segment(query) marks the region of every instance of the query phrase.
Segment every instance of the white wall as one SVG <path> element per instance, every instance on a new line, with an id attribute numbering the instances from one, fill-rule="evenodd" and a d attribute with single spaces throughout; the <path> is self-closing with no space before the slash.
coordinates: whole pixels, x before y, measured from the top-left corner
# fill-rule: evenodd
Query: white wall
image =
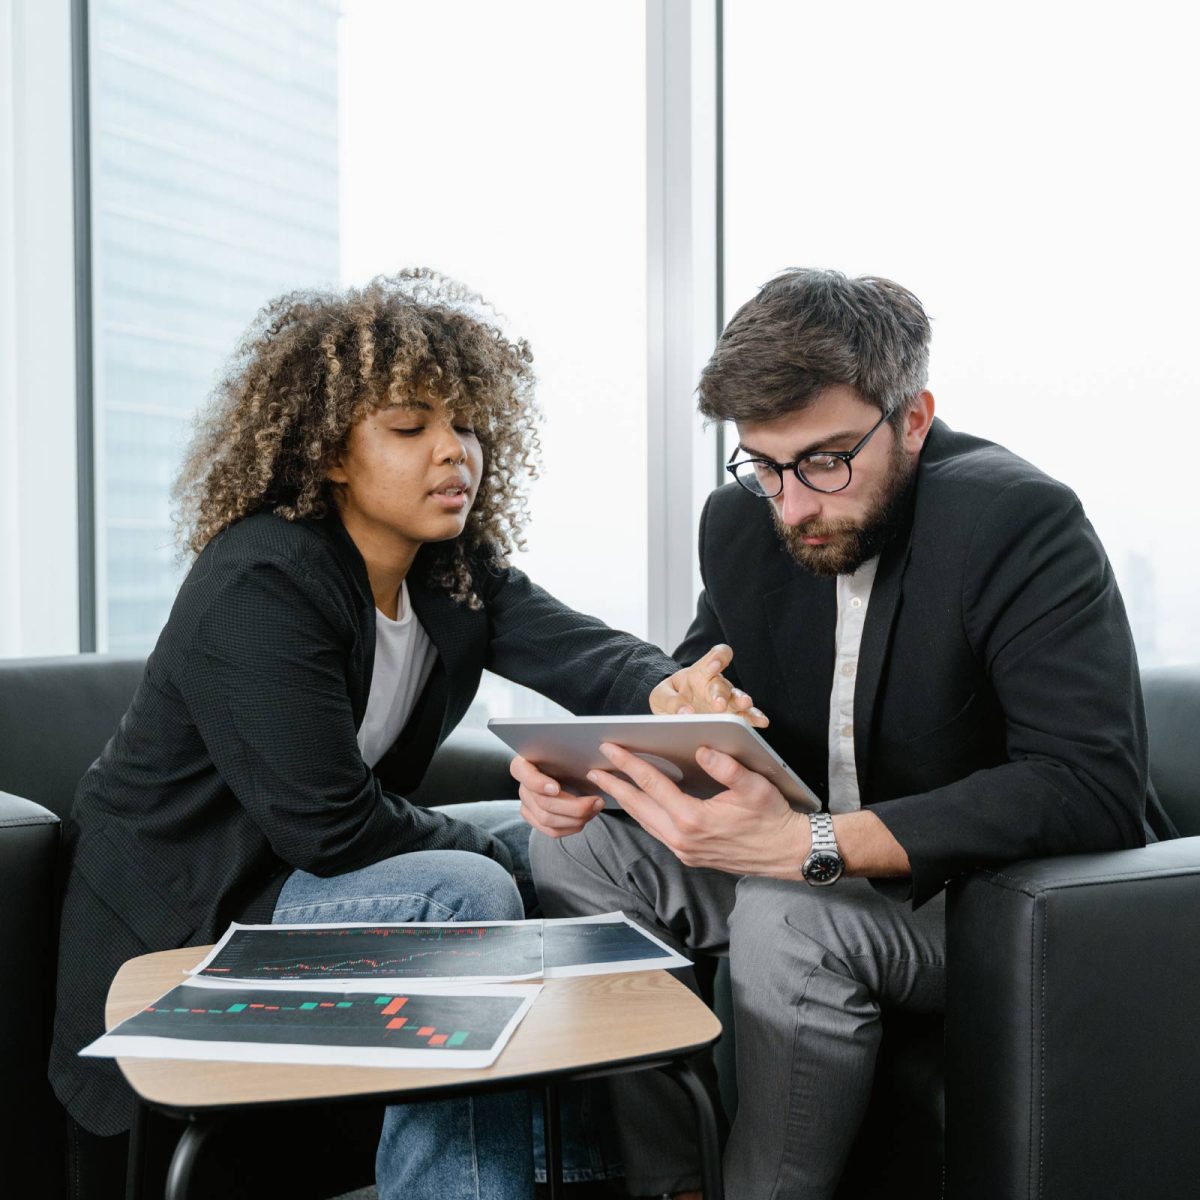
<path id="1" fill-rule="evenodd" d="M 78 606 L 72 169 L 69 0 L 0 0 L 0 655 L 70 654 L 78 649 Z"/>

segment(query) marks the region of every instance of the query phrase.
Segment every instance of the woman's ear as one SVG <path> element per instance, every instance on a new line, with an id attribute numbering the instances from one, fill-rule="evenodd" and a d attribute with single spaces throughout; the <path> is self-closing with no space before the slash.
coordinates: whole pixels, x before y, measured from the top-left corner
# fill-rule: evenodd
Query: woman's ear
<path id="1" fill-rule="evenodd" d="M 348 481 L 348 477 L 344 468 L 341 453 L 331 463 L 326 471 L 326 477 L 330 482 L 338 484 L 346 484 Z"/>

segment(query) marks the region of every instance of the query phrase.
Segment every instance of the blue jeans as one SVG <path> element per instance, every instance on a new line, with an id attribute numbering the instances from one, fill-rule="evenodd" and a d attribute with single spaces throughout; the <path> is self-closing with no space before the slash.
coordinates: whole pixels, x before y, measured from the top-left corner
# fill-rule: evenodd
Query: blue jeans
<path id="1" fill-rule="evenodd" d="M 452 815 L 485 827 L 509 846 L 517 879 L 492 860 L 462 851 L 430 851 L 398 855 L 362 869 L 325 879 L 297 870 L 286 881 L 272 917 L 276 923 L 514 920 L 537 913 L 528 856 L 529 827 L 520 819 L 517 801 L 497 801 L 451 807 Z M 524 1091 L 388 1107 L 377 1152 L 376 1175 L 380 1200 L 435 1198 L 439 1200 L 529 1200 L 535 1171 L 545 1179 L 540 1119 L 534 1123 L 528 1096 Z M 565 1089 L 562 1109 L 564 1180 L 579 1181 L 621 1174 L 614 1155 L 593 1133 L 599 1112 L 591 1111 L 591 1091 Z"/>

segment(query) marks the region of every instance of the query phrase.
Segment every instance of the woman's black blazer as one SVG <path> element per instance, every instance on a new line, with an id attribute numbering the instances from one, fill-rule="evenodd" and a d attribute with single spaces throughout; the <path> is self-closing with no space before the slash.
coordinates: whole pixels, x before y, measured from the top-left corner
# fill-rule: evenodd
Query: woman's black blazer
<path id="1" fill-rule="evenodd" d="M 82 780 L 64 834 L 67 862 L 51 1077 L 59 1098 L 80 1123 L 97 1134 L 114 1134 L 130 1124 L 129 1095 L 111 1065 L 77 1058 L 77 1050 L 101 1033 L 105 993 L 120 963 L 140 953 L 215 940 L 232 920 L 268 922 L 284 880 L 294 868 L 328 877 L 408 851 L 457 848 L 507 861 L 503 846 L 478 828 L 406 802 L 402 794 L 417 785 L 438 745 L 464 716 L 485 668 L 537 690 L 575 712 L 615 713 L 646 710 L 648 692 L 676 666 L 656 649 L 557 602 L 517 570 L 473 564 L 480 609 L 455 601 L 427 579 L 437 546 L 423 548 L 408 579 L 412 607 L 439 652 L 433 673 L 399 739 L 372 771 L 363 763 L 356 740 L 369 695 L 375 643 L 375 607 L 362 557 L 337 519 L 292 522 L 265 512 L 237 522 L 207 545 L 185 580 L 129 710 L 103 753 Z"/>

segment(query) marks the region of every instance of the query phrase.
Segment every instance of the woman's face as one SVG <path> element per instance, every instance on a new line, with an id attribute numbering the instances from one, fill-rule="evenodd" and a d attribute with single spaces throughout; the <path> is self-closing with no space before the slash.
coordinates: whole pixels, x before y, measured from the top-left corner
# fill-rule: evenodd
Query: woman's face
<path id="1" fill-rule="evenodd" d="M 451 416 L 442 400 L 428 396 L 408 403 L 370 411 L 351 428 L 345 449 L 327 475 L 336 485 L 338 508 L 348 532 L 362 548 L 364 538 L 377 545 L 393 542 L 405 550 L 414 550 L 423 543 L 449 540 L 461 534 L 480 483 L 483 465 L 482 450 L 472 429 Z"/>

